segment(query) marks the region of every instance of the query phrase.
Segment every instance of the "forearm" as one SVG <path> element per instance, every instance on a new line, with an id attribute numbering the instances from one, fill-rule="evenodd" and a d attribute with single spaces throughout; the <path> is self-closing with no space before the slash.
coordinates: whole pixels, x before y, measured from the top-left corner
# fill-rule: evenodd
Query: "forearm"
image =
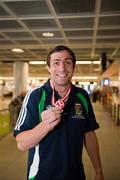
<path id="1" fill-rule="evenodd" d="M 60 121 L 61 114 L 62 110 L 54 108 L 52 108 L 47 110 L 46 110 L 42 112 L 42 122 L 37 125 L 37 126 L 30 130 L 26 131 L 25 131 L 21 133 L 16 136 L 17 145 L 20 150 L 28 150 L 28 149 L 33 147 L 37 145 L 48 133 L 48 132 L 53 130 L 54 128 Z"/>
<path id="2" fill-rule="evenodd" d="M 102 177 L 103 175 L 101 163 L 99 149 L 97 138 L 95 133 L 94 132 L 94 131 L 90 132 L 89 132 L 85 134 L 85 146 L 89 156 L 91 160 L 96 173 L 97 174 L 101 174 Z"/>
<path id="3" fill-rule="evenodd" d="M 37 125 L 37 126 L 30 130 L 25 131 L 21 133 L 16 136 L 17 145 L 18 149 L 23 150 L 21 151 L 27 150 L 35 146 L 48 134 L 49 130 L 44 124 L 45 123 L 41 123 Z"/>

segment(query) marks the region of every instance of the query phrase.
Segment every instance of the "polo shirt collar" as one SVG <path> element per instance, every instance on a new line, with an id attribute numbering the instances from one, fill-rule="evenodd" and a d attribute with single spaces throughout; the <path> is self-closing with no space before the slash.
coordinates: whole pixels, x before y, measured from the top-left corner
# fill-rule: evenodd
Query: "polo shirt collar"
<path id="1" fill-rule="evenodd" d="M 52 93 L 52 91 L 53 91 L 51 86 L 50 83 L 50 79 L 48 79 L 48 80 L 44 85 L 44 86 L 48 93 Z M 69 97 L 71 98 L 75 96 L 76 92 L 76 87 L 72 84 L 71 83 L 72 87 L 71 85 L 71 91 Z M 56 90 L 55 92 L 57 93 Z"/>

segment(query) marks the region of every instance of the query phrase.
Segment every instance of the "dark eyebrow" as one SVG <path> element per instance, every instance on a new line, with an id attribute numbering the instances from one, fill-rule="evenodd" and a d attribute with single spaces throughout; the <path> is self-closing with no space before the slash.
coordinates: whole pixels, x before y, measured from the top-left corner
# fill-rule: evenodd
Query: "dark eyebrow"
<path id="1" fill-rule="evenodd" d="M 51 59 L 51 61 L 60 61 L 62 59 Z M 72 62 L 72 58 L 70 57 L 69 57 L 64 60 L 71 60 Z"/>
<path id="2" fill-rule="evenodd" d="M 59 59 L 51 59 L 51 61 L 57 61 L 55 60 L 60 61 L 60 59 Z"/>
<path id="3" fill-rule="evenodd" d="M 66 58 L 66 60 L 72 60 L 72 57 L 68 57 L 70 58 Z"/>

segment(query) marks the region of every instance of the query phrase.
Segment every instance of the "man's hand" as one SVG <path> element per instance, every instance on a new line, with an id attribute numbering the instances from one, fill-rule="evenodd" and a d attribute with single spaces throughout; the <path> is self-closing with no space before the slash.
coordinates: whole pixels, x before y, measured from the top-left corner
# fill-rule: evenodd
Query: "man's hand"
<path id="1" fill-rule="evenodd" d="M 104 177 L 102 172 L 98 172 L 100 173 L 97 173 L 94 180 L 104 180 Z"/>
<path id="2" fill-rule="evenodd" d="M 53 130 L 56 125 L 60 122 L 61 118 L 61 114 L 63 110 L 60 109 L 55 107 L 52 107 L 47 110 L 43 111 L 41 115 L 42 117 L 42 123 L 44 123 L 44 124 L 49 131 Z"/>

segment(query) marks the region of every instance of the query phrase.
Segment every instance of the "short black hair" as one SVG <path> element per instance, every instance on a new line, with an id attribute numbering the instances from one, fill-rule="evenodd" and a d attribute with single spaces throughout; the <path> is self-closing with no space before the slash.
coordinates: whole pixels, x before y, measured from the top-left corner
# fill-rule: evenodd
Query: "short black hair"
<path id="1" fill-rule="evenodd" d="M 59 45 L 57 46 L 50 51 L 47 57 L 47 60 L 46 61 L 48 66 L 50 67 L 50 58 L 51 54 L 52 54 L 56 52 L 64 51 L 65 50 L 66 51 L 71 55 L 73 64 L 73 69 L 75 67 L 76 59 L 75 55 L 71 49 L 66 46 L 62 45 Z"/>

